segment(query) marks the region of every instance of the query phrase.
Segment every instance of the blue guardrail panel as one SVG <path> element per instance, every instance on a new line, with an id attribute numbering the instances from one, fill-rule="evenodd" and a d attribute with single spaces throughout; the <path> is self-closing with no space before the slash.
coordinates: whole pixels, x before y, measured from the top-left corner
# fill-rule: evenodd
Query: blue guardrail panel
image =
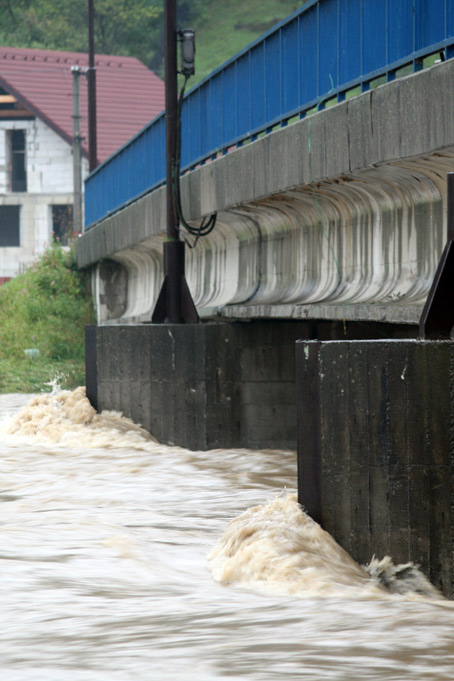
<path id="1" fill-rule="evenodd" d="M 423 57 L 444 50 L 446 58 L 454 56 L 454 0 L 309 0 L 302 8 L 282 21 L 199 83 L 187 94 L 182 111 L 182 169 L 186 171 L 272 129 L 298 114 L 302 116 L 332 97 L 343 98 L 347 90 L 357 86 L 367 89 L 371 80 L 380 76 L 394 77 L 395 71 L 408 64 L 420 64 Z M 90 226 L 112 212 L 165 182 L 165 119 L 162 113 L 87 177 L 85 185 L 85 225 Z"/>

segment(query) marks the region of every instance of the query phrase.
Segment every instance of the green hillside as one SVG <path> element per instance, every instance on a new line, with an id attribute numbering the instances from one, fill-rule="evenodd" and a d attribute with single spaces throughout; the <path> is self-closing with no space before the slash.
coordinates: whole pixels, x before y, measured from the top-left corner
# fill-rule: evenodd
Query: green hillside
<path id="1" fill-rule="evenodd" d="M 246 46 L 277 22 L 289 15 L 305 2 L 295 0 L 177 0 L 178 28 L 192 28 L 196 31 L 197 49 L 197 73 L 192 83 L 205 76 L 227 59 Z M 0 0 L 1 17 L 0 28 L 0 45 L 7 46 L 76 51 L 88 51 L 88 0 Z M 111 54 L 137 57 L 159 75 L 163 76 L 163 16 L 164 0 L 94 0 L 94 26 L 95 50 L 100 54 Z"/>
<path id="2" fill-rule="evenodd" d="M 278 22 L 305 4 L 294 0 L 225 0 L 221 2 L 217 0 L 205 0 L 200 13 L 191 26 L 196 32 L 196 73 L 189 83 L 193 84 L 203 78 L 229 58 L 245 47 Z"/>

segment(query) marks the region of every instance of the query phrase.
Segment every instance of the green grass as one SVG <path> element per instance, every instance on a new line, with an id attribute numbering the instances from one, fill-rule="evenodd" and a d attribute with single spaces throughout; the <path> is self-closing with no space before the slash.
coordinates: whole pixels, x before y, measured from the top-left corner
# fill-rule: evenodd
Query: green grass
<path id="1" fill-rule="evenodd" d="M 55 383 L 63 389 L 72 390 L 81 385 L 85 385 L 85 373 L 84 360 L 66 360 L 58 361 L 39 358 L 40 359 L 12 360 L 0 360 L 0 393 L 27 393 L 50 392 Z"/>
<path id="2" fill-rule="evenodd" d="M 0 287 L 0 393 L 51 391 L 51 382 L 57 380 L 62 387 L 70 389 L 84 384 L 84 330 L 85 324 L 94 322 L 87 275 L 77 271 L 73 251 L 64 250 L 60 245 L 56 244 L 51 247 L 24 273 Z M 27 350 L 33 350 L 31 357 Z"/>
<path id="3" fill-rule="evenodd" d="M 194 26 L 196 33 L 196 72 L 189 82 L 190 86 L 194 85 L 197 81 L 205 77 L 212 71 L 256 39 L 276 23 L 289 15 L 305 3 L 292 0 L 245 0 L 229 0 L 229 2 L 220 2 L 216 0 L 207 0 Z"/>

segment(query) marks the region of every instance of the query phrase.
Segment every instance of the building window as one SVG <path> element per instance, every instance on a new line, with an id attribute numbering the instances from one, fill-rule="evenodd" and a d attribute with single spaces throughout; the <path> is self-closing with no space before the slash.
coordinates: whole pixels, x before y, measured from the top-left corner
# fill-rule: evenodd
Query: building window
<path id="1" fill-rule="evenodd" d="M 52 228 L 54 240 L 59 242 L 63 245 L 68 245 L 70 239 L 72 234 L 73 226 L 73 205 L 52 205 Z"/>
<path id="2" fill-rule="evenodd" d="M 20 247 L 20 206 L 1 205 L 0 208 L 0 247 Z"/>
<path id="3" fill-rule="evenodd" d="M 23 192 L 27 191 L 26 158 L 26 134 L 25 130 L 11 130 L 7 131 L 8 137 L 9 159 L 10 191 L 15 192 Z"/>

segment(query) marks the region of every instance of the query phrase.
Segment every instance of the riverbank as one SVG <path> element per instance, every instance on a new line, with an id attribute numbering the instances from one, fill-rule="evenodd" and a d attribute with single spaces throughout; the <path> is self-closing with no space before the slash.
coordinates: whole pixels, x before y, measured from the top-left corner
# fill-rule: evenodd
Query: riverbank
<path id="1" fill-rule="evenodd" d="M 55 383 L 66 389 L 72 389 L 85 383 L 84 368 L 84 329 L 86 324 L 93 323 L 94 315 L 89 288 L 89 281 L 86 274 L 77 270 L 73 251 L 55 243 L 27 270 L 0 287 L 0 393 L 25 393 L 50 392 Z"/>
<path id="2" fill-rule="evenodd" d="M 71 390 L 85 384 L 85 364 L 84 359 L 63 360 L 59 361 L 42 358 L 37 359 L 25 357 L 19 360 L 15 359 L 10 360 L 6 359 L 0 360 L 0 394 L 13 393 L 30 393 L 51 392 L 54 385 L 58 384 L 63 389 Z"/>

